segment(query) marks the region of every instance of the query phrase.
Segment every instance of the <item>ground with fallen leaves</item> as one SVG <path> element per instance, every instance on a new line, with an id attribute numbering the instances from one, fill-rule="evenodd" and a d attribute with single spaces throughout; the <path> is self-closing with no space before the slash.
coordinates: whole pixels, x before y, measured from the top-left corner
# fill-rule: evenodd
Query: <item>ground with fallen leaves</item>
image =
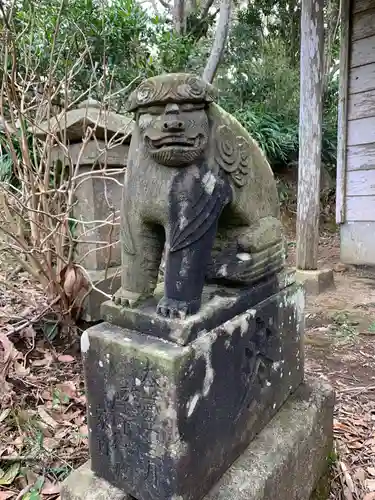
<path id="1" fill-rule="evenodd" d="M 23 272 L 15 273 L 11 262 L 1 263 L 0 270 L 0 500 L 55 500 L 59 498 L 59 485 L 72 469 L 83 463 L 88 457 L 85 399 L 79 348 L 80 329 L 70 329 L 61 340 L 54 333 L 54 325 L 44 325 L 39 314 L 47 308 L 45 294 Z M 353 269 L 340 265 L 337 235 L 327 234 L 320 239 L 320 266 L 331 266 L 335 268 L 336 288 L 314 298 L 308 298 L 306 314 L 306 376 L 320 377 L 330 382 L 336 389 L 335 432 L 336 459 L 333 467 L 330 500 L 375 500 L 375 272 L 368 269 Z M 289 263 L 294 264 L 294 241 L 291 235 Z"/>

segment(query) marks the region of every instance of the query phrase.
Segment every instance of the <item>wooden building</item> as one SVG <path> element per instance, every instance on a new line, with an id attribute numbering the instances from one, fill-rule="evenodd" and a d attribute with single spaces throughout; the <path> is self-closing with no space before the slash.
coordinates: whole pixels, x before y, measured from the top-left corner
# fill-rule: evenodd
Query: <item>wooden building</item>
<path id="1" fill-rule="evenodd" d="M 340 89 L 338 123 L 337 181 L 336 220 L 340 227 L 341 249 L 341 261 L 352 264 L 375 264 L 375 0 L 341 0 L 341 11 Z M 321 146 L 322 108 L 323 48 L 324 41 L 323 0 L 302 0 L 301 73 L 300 154 L 297 232 L 297 268 L 304 270 L 317 269 L 320 164 Z"/>

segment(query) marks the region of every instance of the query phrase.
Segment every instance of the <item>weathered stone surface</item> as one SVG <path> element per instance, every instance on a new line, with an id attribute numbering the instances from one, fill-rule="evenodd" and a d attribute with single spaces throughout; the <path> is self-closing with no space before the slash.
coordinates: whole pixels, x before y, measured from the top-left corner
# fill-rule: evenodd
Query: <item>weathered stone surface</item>
<path id="1" fill-rule="evenodd" d="M 131 497 L 109 483 L 105 480 L 96 476 L 91 470 L 90 461 L 88 461 L 82 466 L 70 474 L 67 479 L 63 482 L 61 489 L 61 500 L 131 500 Z"/>
<path id="2" fill-rule="evenodd" d="M 213 87 L 194 75 L 186 74 L 169 74 L 151 78 L 143 82 L 130 96 L 127 110 L 136 112 L 136 122 L 132 136 L 125 179 L 122 212 L 122 285 L 113 298 L 116 304 L 137 307 L 141 301 L 154 293 L 163 251 L 165 247 L 165 269 L 164 294 L 157 303 L 157 313 L 163 317 L 182 318 L 199 312 L 204 284 L 210 282 L 250 285 L 283 269 L 285 256 L 276 183 L 270 166 L 256 143 L 236 119 L 214 103 L 215 93 Z"/>
<path id="3" fill-rule="evenodd" d="M 99 290 L 109 295 L 113 294 L 114 291 L 117 290 L 120 285 L 121 275 L 121 271 L 120 267 L 112 267 L 107 270 L 91 271 L 87 271 L 90 280 L 95 286 Z M 100 310 L 104 295 L 98 291 L 93 289 L 86 297 L 83 306 L 83 311 L 81 317 L 84 321 L 91 322 L 102 321 L 101 310 Z"/>
<path id="4" fill-rule="evenodd" d="M 334 395 L 331 387 L 319 382 L 311 382 L 302 385 L 252 443 L 244 454 L 236 461 L 204 500 L 309 500 L 321 476 L 325 474 L 332 451 L 333 441 L 333 417 Z"/>
<path id="5" fill-rule="evenodd" d="M 330 288 L 335 288 L 333 270 L 331 269 L 305 270 L 301 270 L 297 269 L 296 274 L 296 279 L 299 283 L 303 283 L 305 289 L 307 294 L 312 295 L 318 295 L 326 290 Z"/>
<path id="6" fill-rule="evenodd" d="M 93 271 L 100 271 L 121 265 L 120 228 L 120 212 L 122 193 L 123 171 L 119 168 L 117 173 L 107 176 L 100 172 L 93 171 L 92 166 L 80 166 L 80 174 L 86 175 L 77 188 L 75 194 L 75 204 L 73 210 L 73 216 L 77 221 L 75 236 L 78 241 L 76 248 L 76 260 L 88 270 Z"/>
<path id="7" fill-rule="evenodd" d="M 261 429 L 267 424 L 287 398 L 301 383 L 303 376 L 303 353 L 301 341 L 303 330 L 303 289 L 298 285 L 292 285 L 209 331 L 202 331 L 196 340 L 184 346 L 105 323 L 86 330 L 82 336 L 82 344 L 87 390 L 90 451 L 93 471 L 114 485 L 132 495 L 138 500 L 200 500 Z"/>
<path id="8" fill-rule="evenodd" d="M 324 496 L 316 497 L 314 490 L 317 484 L 322 482 L 322 478 L 328 479 L 325 473 L 328 466 L 332 445 L 333 405 L 334 399 L 332 389 L 321 383 L 310 381 L 306 384 L 302 384 L 283 406 L 275 416 L 251 443 L 245 451 L 233 464 L 204 499 L 207 500 L 309 500 L 326 500 Z M 106 480 L 97 478 L 87 463 L 75 472 L 63 483 L 61 500 L 131 500 L 131 497 L 126 495 L 120 490 L 111 486 Z"/>
<path id="9" fill-rule="evenodd" d="M 189 316 L 185 319 L 167 318 L 157 315 L 156 306 L 163 294 L 163 284 L 159 285 L 155 291 L 154 296 L 141 302 L 137 307 L 126 307 L 116 304 L 112 301 L 104 301 L 101 307 L 101 317 L 110 323 L 146 334 L 159 337 L 184 345 L 194 340 L 201 330 L 210 330 L 239 314 L 295 282 L 295 272 L 284 271 L 268 278 L 253 286 L 238 288 L 233 288 L 216 285 L 209 285 L 203 288 L 201 309 L 195 314 Z"/>

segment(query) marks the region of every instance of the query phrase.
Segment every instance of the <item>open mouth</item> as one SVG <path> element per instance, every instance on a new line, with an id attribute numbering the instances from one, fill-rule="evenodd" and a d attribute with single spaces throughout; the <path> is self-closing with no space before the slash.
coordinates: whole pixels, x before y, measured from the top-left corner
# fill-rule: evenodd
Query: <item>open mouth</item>
<path id="1" fill-rule="evenodd" d="M 144 138 L 149 148 L 154 150 L 169 149 L 177 148 L 182 149 L 187 149 L 198 148 L 201 143 L 201 138 L 199 135 L 194 139 L 190 139 L 185 137 L 173 136 L 164 137 L 159 139 L 153 140 L 148 137 Z"/>

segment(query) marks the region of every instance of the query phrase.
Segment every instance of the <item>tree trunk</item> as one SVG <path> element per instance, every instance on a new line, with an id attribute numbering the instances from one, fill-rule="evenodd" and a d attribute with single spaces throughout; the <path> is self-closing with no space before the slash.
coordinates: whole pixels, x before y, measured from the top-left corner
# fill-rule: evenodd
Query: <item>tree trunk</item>
<path id="1" fill-rule="evenodd" d="M 179 35 L 184 35 L 186 31 L 186 27 L 185 4 L 185 0 L 175 0 L 174 3 L 174 10 L 173 14 L 174 22 L 174 26 L 175 32 Z"/>
<path id="2" fill-rule="evenodd" d="M 203 79 L 211 84 L 215 76 L 224 51 L 229 29 L 231 14 L 231 0 L 222 0 L 220 11 L 218 24 L 212 49 L 203 74 Z"/>

